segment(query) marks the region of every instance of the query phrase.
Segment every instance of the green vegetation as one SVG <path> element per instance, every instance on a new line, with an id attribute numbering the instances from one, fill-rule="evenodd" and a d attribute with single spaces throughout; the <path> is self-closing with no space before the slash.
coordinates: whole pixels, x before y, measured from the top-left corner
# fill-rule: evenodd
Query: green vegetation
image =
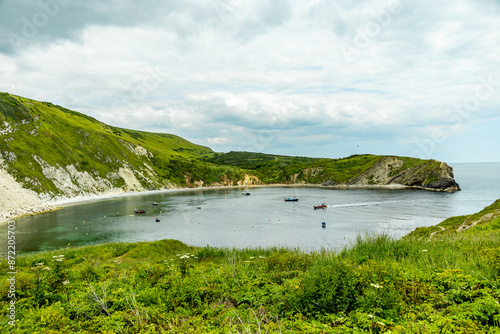
<path id="1" fill-rule="evenodd" d="M 348 184 L 373 167 L 384 157 L 373 155 L 354 155 L 347 158 L 333 159 L 282 156 L 248 152 L 215 153 L 209 148 L 191 143 L 175 135 L 158 133 L 151 133 L 115 127 L 103 123 L 91 117 L 48 102 L 41 102 L 0 92 L 0 155 L 10 173 L 24 186 L 46 196 L 73 196 L 83 193 L 96 193 L 113 188 L 131 188 L 125 190 L 156 189 L 167 187 L 187 187 L 241 184 L 245 182 L 260 184 L 280 183 L 285 184 L 303 183 L 332 186 Z M 393 177 L 410 168 L 414 171 L 419 186 L 424 186 L 439 180 L 439 162 L 403 157 L 399 157 L 404 163 L 397 168 L 391 169 L 389 177 Z M 378 180 L 371 178 L 368 184 L 377 184 Z"/>
<path id="2" fill-rule="evenodd" d="M 450 234 L 454 234 L 468 230 L 474 227 L 473 231 L 484 231 L 495 230 L 500 227 L 500 200 L 497 200 L 496 202 L 477 213 L 471 215 L 463 216 L 451 217 L 445 220 L 436 226 L 418 228 L 407 236 L 410 237 L 431 238 L 439 240 L 443 238 L 447 238 Z"/>
<path id="3" fill-rule="evenodd" d="M 189 247 L 175 240 L 124 244 L 120 243 L 65 249 L 22 256 L 16 259 L 16 327 L 9 326 L 7 315 L 9 276 L 0 277 L 1 328 L 4 333 L 339 333 L 500 333 L 500 241 L 500 200 L 475 215 L 446 219 L 441 227 L 456 226 L 466 220 L 477 224 L 460 232 L 448 231 L 439 238 L 420 233 L 413 233 L 398 241 L 385 235 L 359 237 L 352 246 L 337 253 L 329 251 L 309 253 L 288 249 L 220 249 L 208 246 L 201 248 Z M 9 270 L 6 260 L 1 260 L 0 267 L 3 274 Z"/>
<path id="4" fill-rule="evenodd" d="M 252 173 L 265 183 L 292 183 L 303 182 L 311 184 L 321 184 L 326 183 L 329 185 L 344 184 L 371 168 L 375 163 L 381 159 L 381 156 L 371 155 L 354 155 L 346 158 L 338 159 L 327 159 L 300 157 L 294 157 L 245 152 L 230 152 L 216 154 L 205 161 L 226 165 L 240 167 Z M 413 159 L 421 162 L 424 162 L 419 159 Z"/>
<path id="5" fill-rule="evenodd" d="M 5 133 L 0 141 L 0 152 L 8 164 L 9 171 L 27 187 L 39 192 L 48 192 L 58 195 L 60 191 L 49 178 L 45 176 L 41 166 L 33 156 L 40 157 L 49 165 L 59 169 L 73 164 L 78 171 L 86 171 L 94 177 L 111 180 L 114 186 L 121 186 L 120 180 L 112 176 L 120 167 L 127 166 L 138 172 L 139 180 L 145 188 L 158 188 L 164 185 L 162 177 L 155 179 L 153 185 L 145 178 L 141 179 L 140 174 L 148 175 L 148 168 L 143 165 L 148 164 L 153 171 L 166 179 L 177 180 L 179 185 L 186 185 L 184 178 L 186 170 L 171 168 L 179 161 L 184 162 L 199 156 L 213 153 L 209 148 L 193 144 L 177 136 L 166 134 L 142 132 L 112 127 L 98 121 L 93 118 L 47 102 L 40 102 L 3 93 L 0 97 L 0 125 L 7 121 L 12 131 Z M 134 151 L 138 145 L 151 153 L 148 155 L 138 154 Z"/>

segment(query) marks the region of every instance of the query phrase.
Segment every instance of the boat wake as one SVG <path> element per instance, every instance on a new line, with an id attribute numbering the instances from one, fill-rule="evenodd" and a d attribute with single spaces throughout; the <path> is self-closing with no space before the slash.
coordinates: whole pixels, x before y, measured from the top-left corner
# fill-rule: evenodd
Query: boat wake
<path id="1" fill-rule="evenodd" d="M 343 204 L 329 205 L 329 207 L 355 207 L 372 206 L 380 206 L 385 203 L 381 202 L 364 202 L 362 203 L 353 203 Z"/>

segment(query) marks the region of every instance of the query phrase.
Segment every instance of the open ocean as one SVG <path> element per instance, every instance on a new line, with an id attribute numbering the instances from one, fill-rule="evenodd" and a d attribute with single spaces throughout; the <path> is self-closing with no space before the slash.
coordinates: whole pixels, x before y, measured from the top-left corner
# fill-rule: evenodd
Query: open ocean
<path id="1" fill-rule="evenodd" d="M 241 189 L 194 190 L 190 191 L 147 194 L 68 206 L 55 212 L 16 219 L 16 250 L 17 254 L 99 243 L 149 241 L 164 239 L 176 239 L 193 246 L 233 247 L 238 248 L 280 246 L 311 251 L 326 249 L 338 250 L 354 241 L 358 234 L 386 233 L 398 238 L 412 231 L 417 227 L 434 225 L 451 216 L 475 213 L 500 198 L 500 163 L 453 164 L 455 177 L 462 190 L 455 193 L 443 193 L 420 190 L 398 189 L 364 189 L 336 190 L 316 188 L 299 188 L 273 187 L 251 188 L 251 196 L 244 196 Z M 7 253 L 7 227 L 4 223 L 0 228 L 2 244 L 1 253 Z M 291 196 L 293 191 L 299 198 L 299 202 L 284 202 L 283 198 Z M 146 215 L 133 215 L 134 208 L 146 209 Z M 327 209 L 314 210 L 312 205 L 319 205 L 324 202 L 328 205 Z M 322 222 L 326 222 L 326 227 L 322 229 Z M 161 222 L 154 221 L 157 216 Z"/>

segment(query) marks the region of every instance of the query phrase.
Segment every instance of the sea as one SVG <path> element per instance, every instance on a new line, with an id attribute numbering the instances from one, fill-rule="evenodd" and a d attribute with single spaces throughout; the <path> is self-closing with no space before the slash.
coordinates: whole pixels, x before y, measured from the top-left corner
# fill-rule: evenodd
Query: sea
<path id="1" fill-rule="evenodd" d="M 114 242 L 134 242 L 175 239 L 192 246 L 207 246 L 229 248 L 283 247 L 297 249 L 308 252 L 326 250 L 340 250 L 353 244 L 357 237 L 384 233 L 395 238 L 400 238 L 418 227 L 436 225 L 448 217 L 471 214 L 479 211 L 500 198 L 500 163 L 453 163 L 455 178 L 462 190 L 451 194 L 414 189 L 348 189 L 342 190 L 305 187 L 262 187 L 250 188 L 251 195 L 245 196 L 240 188 L 200 189 L 146 193 L 137 195 L 70 205 L 54 212 L 19 218 L 15 219 L 15 254 L 21 254 L 87 245 Z M 8 224 L 0 224 L 1 252 L 3 257 L 7 257 L 8 235 Z M 294 195 L 300 199 L 296 202 L 287 202 L 283 199 Z M 134 209 L 144 209 L 146 214 L 134 214 Z M 324 209 L 313 209 L 323 203 L 328 206 Z"/>

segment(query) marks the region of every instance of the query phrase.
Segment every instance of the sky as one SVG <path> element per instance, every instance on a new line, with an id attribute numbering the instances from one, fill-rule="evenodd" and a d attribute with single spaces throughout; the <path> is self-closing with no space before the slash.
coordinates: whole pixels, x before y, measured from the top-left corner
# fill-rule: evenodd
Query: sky
<path id="1" fill-rule="evenodd" d="M 169 0 L 119 0 L 0 0 L 0 91 L 57 104 L 94 117 L 110 125 L 139 130 L 176 134 L 197 144 L 208 146 L 217 152 L 248 151 L 299 156 L 338 158 L 364 153 L 436 159 L 450 163 L 500 161 L 500 0 L 415 1 L 403 0 L 271 0 Z"/>

